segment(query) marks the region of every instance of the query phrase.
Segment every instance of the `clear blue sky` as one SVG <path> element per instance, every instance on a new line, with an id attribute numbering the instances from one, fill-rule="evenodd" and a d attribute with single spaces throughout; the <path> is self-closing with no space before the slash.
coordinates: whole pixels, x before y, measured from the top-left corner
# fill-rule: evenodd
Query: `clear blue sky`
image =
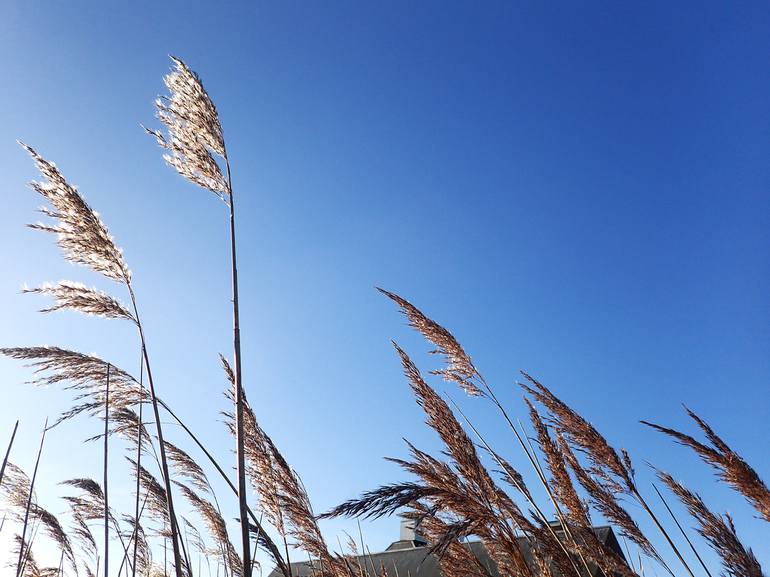
<path id="1" fill-rule="evenodd" d="M 10 2 L 0 4 L 0 166 L 4 200 L 0 218 L 0 344 L 7 345 L 59 344 L 103 355 L 134 371 L 139 355 L 129 326 L 71 315 L 38 316 L 41 300 L 19 294 L 20 285 L 70 278 L 111 288 L 87 271 L 64 264 L 51 240 L 24 228 L 40 202 L 24 185 L 36 172 L 14 140 L 19 137 L 56 162 L 104 217 L 133 268 L 160 391 L 223 456 L 232 447 L 217 414 L 225 405 L 216 353 L 230 351 L 226 216 L 223 206 L 164 167 L 158 149 L 138 126 L 153 123 L 152 103 L 173 53 L 201 74 L 221 113 L 238 193 L 245 381 L 258 417 L 302 475 L 319 511 L 402 474 L 380 457 L 405 455 L 402 436 L 429 450 L 439 446 L 413 403 L 388 340 L 399 339 L 427 369 L 433 366 L 390 303 L 373 291 L 376 284 L 401 293 L 454 332 L 517 415 L 525 417 L 514 382 L 519 368 L 538 376 L 635 457 L 644 484 L 649 478 L 642 461 L 651 460 L 699 490 L 715 509 L 732 511 L 741 532 L 768 566 L 767 530 L 740 499 L 713 483 L 710 473 L 689 454 L 636 423 L 643 418 L 688 428 L 679 403 L 696 409 L 768 479 L 770 346 L 770 215 L 768 211 L 770 120 L 770 7 L 764 2 L 516 3 L 344 2 L 140 3 Z M 67 396 L 22 385 L 30 374 L 13 361 L 1 360 L 0 436 L 22 418 L 15 459 L 30 470 L 41 421 L 67 407 Z M 99 447 L 76 445 L 97 430 L 96 420 L 66 423 L 51 437 L 42 466 L 41 496 L 62 494 L 55 482 L 71 476 L 99 476 Z M 485 403 L 465 399 L 463 404 L 504 453 L 526 468 L 500 422 Z M 372 550 L 387 545 L 397 535 L 397 520 L 365 526 Z M 355 523 L 326 523 L 330 537 Z"/>

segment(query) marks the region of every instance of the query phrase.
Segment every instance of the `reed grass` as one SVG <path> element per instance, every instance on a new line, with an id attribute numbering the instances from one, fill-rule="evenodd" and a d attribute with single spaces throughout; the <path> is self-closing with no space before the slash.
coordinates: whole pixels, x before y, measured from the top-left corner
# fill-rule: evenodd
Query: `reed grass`
<path id="1" fill-rule="evenodd" d="M 235 203 L 230 165 L 218 112 L 199 77 L 182 61 L 174 57 L 172 71 L 164 78 L 168 92 L 155 105 L 164 132 L 147 129 L 166 151 L 164 158 L 182 177 L 214 194 L 227 205 L 233 328 L 233 362 L 220 355 L 227 382 L 224 428 L 235 440 L 235 482 L 219 457 L 157 392 L 152 374 L 146 336 L 127 263 L 99 216 L 53 164 L 24 144 L 45 180 L 31 185 L 51 205 L 41 210 L 53 223 L 30 226 L 54 234 L 66 260 L 85 266 L 126 289 L 128 306 L 108 292 L 69 280 L 24 291 L 53 300 L 41 313 L 69 310 L 96 317 L 127 321 L 136 328 L 140 347 L 139 379 L 102 358 L 61 347 L 6 347 L 0 354 L 26 362 L 34 372 L 33 385 L 59 386 L 73 394 L 73 402 L 42 435 L 31 479 L 9 459 L 18 424 L 14 428 L 0 471 L 0 492 L 20 533 L 14 537 L 15 577 L 67 577 L 71 575 L 129 577 L 197 577 L 206 568 L 209 576 L 248 577 L 255 571 L 257 551 L 261 550 L 284 577 L 295 577 L 289 553 L 296 548 L 309 558 L 313 577 L 388 577 L 390 568 L 376 566 L 359 526 L 360 544 L 348 538 L 347 552 L 331 550 L 322 529 L 323 520 L 333 517 L 375 518 L 398 513 L 416 521 L 445 577 L 640 577 L 659 568 L 674 577 L 711 577 L 717 572 L 697 550 L 707 544 L 721 560 L 722 573 L 730 577 L 762 577 L 762 569 L 750 546 L 739 537 L 731 517 L 711 511 L 700 496 L 667 473 L 657 472 L 660 481 L 675 495 L 696 531 L 690 534 L 684 520 L 654 487 L 679 534 L 673 532 L 645 496 L 629 452 L 615 447 L 596 427 L 532 375 L 522 373 L 523 413 L 529 417 L 529 431 L 502 401 L 452 333 L 395 292 L 377 289 L 399 307 L 410 325 L 427 339 L 441 362 L 425 372 L 399 344 L 392 343 L 407 382 L 426 420 L 442 442 L 442 453 L 430 454 L 407 441 L 407 455 L 389 459 L 412 477 L 406 481 L 386 483 L 317 516 L 303 481 L 259 422 L 257 411 L 250 405 L 242 377 Z M 104 431 L 87 439 L 103 441 L 102 484 L 87 477 L 65 480 L 61 485 L 78 494 L 66 496 L 68 525 L 35 500 L 34 489 L 46 433 L 69 420 L 101 417 Z M 770 492 L 758 473 L 699 416 L 687 410 L 707 441 L 643 420 L 644 424 L 691 449 L 716 472 L 718 482 L 740 493 L 764 521 L 770 521 Z M 456 401 L 438 392 L 441 383 L 456 385 L 469 396 L 489 404 L 508 429 L 525 471 L 503 456 L 510 447 L 493 447 Z M 635 547 L 624 554 L 598 539 L 594 523 L 608 522 Z M 32 549 L 43 538 L 58 547 L 58 565 L 41 567 Z M 133 486 L 131 513 L 113 512 L 108 491 Z M 220 476 L 232 493 L 220 502 L 208 477 Z M 165 437 L 160 416 L 172 418 L 182 439 Z M 467 543 L 477 538 L 494 565 L 482 563 Z M 123 469 L 112 462 L 116 443 L 128 452 Z M 93 534 L 96 524 L 103 524 L 104 538 L 101 544 Z M 151 407 L 154 427 L 145 418 L 144 405 Z M 548 499 L 539 502 L 538 482 Z M 119 566 L 113 552 L 119 541 Z"/>
<path id="2" fill-rule="evenodd" d="M 170 94 L 156 100 L 157 115 L 168 133 L 164 135 L 155 130 L 147 130 L 168 153 L 163 156 L 168 164 L 189 181 L 213 193 L 229 207 L 229 219 L 233 328 L 233 345 L 236 421 L 235 433 L 236 445 L 236 467 L 241 528 L 243 575 L 250 576 L 251 570 L 245 453 L 243 391 L 240 334 L 239 291 L 237 257 L 235 197 L 232 182 L 231 169 L 218 112 L 199 77 L 180 59 L 173 57 L 174 69 L 164 79 Z M 225 174 L 214 157 L 220 157 L 225 165 Z"/>

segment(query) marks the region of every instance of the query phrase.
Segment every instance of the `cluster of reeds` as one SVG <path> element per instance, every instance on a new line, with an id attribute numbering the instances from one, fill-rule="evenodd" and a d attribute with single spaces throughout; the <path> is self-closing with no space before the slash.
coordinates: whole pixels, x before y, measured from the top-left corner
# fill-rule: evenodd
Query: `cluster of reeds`
<path id="1" fill-rule="evenodd" d="M 759 562 L 737 534 L 731 518 L 713 513 L 698 495 L 661 470 L 657 476 L 683 504 L 702 539 L 692 539 L 678 517 L 670 513 L 677 533 L 657 514 L 637 482 L 631 455 L 612 446 L 590 423 L 530 375 L 523 373 L 522 387 L 531 425 L 530 432 L 514 419 L 454 336 L 402 297 L 387 291 L 380 292 L 397 303 L 411 325 L 433 344 L 445 362 L 426 377 L 402 348 L 393 344 L 414 395 L 443 444 L 444 452 L 437 457 L 408 444 L 410 457 L 392 460 L 415 477 L 412 481 L 385 485 L 317 516 L 303 482 L 262 427 L 245 394 L 242 377 L 234 194 L 229 160 L 217 110 L 197 75 L 176 57 L 165 81 L 169 94 L 157 100 L 157 114 L 165 130 L 148 130 L 166 151 L 165 160 L 185 178 L 215 195 L 226 204 L 229 226 L 233 316 L 233 363 L 221 356 L 230 410 L 224 410 L 226 428 L 235 440 L 235 480 L 201 440 L 158 393 L 130 269 L 100 217 L 54 165 L 24 144 L 44 179 L 31 185 L 49 204 L 40 211 L 51 221 L 30 227 L 54 234 L 66 260 L 86 267 L 123 287 L 129 306 L 112 294 L 68 280 L 24 291 L 53 299 L 43 312 L 66 310 L 128 322 L 136 328 L 140 359 L 137 377 L 104 359 L 59 347 L 0 348 L 0 354 L 26 362 L 35 372 L 34 385 L 59 385 L 73 393 L 73 403 L 49 426 L 46 420 L 31 477 L 9 460 L 16 432 L 14 428 L 0 471 L 0 490 L 8 512 L 0 530 L 17 530 L 12 571 L 18 577 L 59 577 L 82 574 L 127 577 L 216 575 L 249 577 L 254 573 L 256 550 L 263 550 L 283 577 L 294 577 L 293 550 L 308 554 L 314 577 L 371 577 L 387 575 L 389 568 L 363 564 L 352 539 L 346 552 L 329 548 L 318 521 L 340 515 L 377 517 L 398 512 L 416 521 L 445 577 L 641 576 L 643 554 L 671 575 L 713 575 L 698 549 L 705 542 L 721 557 L 724 574 L 739 577 L 761 577 Z M 37 501 L 35 486 L 46 434 L 75 417 L 103 419 L 99 434 L 87 440 L 103 442 L 102 483 L 86 477 L 62 481 L 68 522 L 63 523 Z M 758 474 L 697 415 L 690 413 L 709 443 L 660 425 L 647 424 L 691 448 L 718 473 L 720 480 L 745 496 L 764 521 L 770 522 L 770 493 Z M 453 401 L 447 402 L 429 382 L 432 374 L 452 383 L 501 414 L 528 468 L 522 472 L 493 447 Z M 133 478 L 133 505 L 128 513 L 116 511 L 111 503 L 108 466 L 117 443 L 127 451 L 125 465 Z M 639 551 L 639 563 L 599 538 L 594 526 L 599 519 L 609 522 Z M 221 477 L 237 503 L 237 521 L 231 520 L 208 478 L 212 473 Z M 60 552 L 57 565 L 41 568 L 32 549 L 44 538 Z M 176 423 L 185 436 L 172 442 L 162 427 L 163 417 Z M 469 538 L 479 540 L 494 565 L 483 563 L 468 545 Z M 636 511 L 644 512 L 659 535 L 653 538 L 643 532 Z M 525 478 L 534 478 L 550 502 L 539 503 Z M 240 538 L 233 542 L 230 535 L 237 527 Z M 145 408 L 152 408 L 152 418 L 146 421 Z"/>
<path id="2" fill-rule="evenodd" d="M 447 577 L 474 575 L 489 577 L 491 571 L 462 544 L 469 538 L 480 539 L 500 575 L 522 576 L 561 575 L 639 575 L 645 565 L 599 540 L 593 526 L 596 519 L 607 521 L 644 556 L 654 561 L 670 575 L 713 575 L 690 536 L 661 495 L 662 503 L 671 514 L 677 533 L 657 514 L 638 484 L 631 455 L 612 446 L 594 426 L 533 377 L 523 371 L 521 384 L 532 427 L 531 434 L 514 421 L 458 341 L 445 329 L 403 298 L 388 291 L 380 291 L 398 304 L 410 324 L 437 348 L 431 352 L 444 356 L 445 366 L 430 372 L 460 386 L 468 395 L 485 399 L 499 412 L 511 430 L 513 443 L 522 451 L 534 477 L 548 497 L 553 518 L 545 514 L 519 472 L 493 448 L 453 401 L 464 427 L 447 402 L 431 387 L 407 353 L 393 343 L 408 381 L 427 418 L 426 423 L 438 433 L 444 448 L 441 456 L 432 456 L 408 443 L 410 459 L 391 459 L 418 480 L 386 485 L 344 503 L 326 513 L 323 517 L 352 516 L 377 517 L 405 509 L 418 523 Z M 751 550 L 740 541 L 730 516 L 713 513 L 700 497 L 660 470 L 657 476 L 685 506 L 702 538 L 721 558 L 724 575 L 761 577 L 763 571 Z M 766 522 L 770 493 L 758 474 L 699 417 L 688 411 L 712 445 L 707 445 L 679 431 L 644 422 L 692 449 L 717 471 L 720 479 L 744 496 Z M 659 534 L 655 538 L 644 533 L 627 503 L 635 503 Z M 497 483 L 481 459 L 482 452 L 496 467 L 507 490 Z M 526 547 L 532 559 L 524 559 L 520 551 Z M 661 551 L 653 542 L 665 543 L 668 551 Z"/>

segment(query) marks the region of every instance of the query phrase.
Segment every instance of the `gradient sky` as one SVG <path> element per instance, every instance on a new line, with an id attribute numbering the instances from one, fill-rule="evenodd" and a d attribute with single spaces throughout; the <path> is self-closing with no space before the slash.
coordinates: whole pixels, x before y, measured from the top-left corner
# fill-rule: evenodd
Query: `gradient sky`
<path id="1" fill-rule="evenodd" d="M 230 321 L 226 207 L 164 166 L 159 149 L 138 124 L 154 124 L 152 104 L 174 53 L 200 74 L 221 113 L 238 197 L 245 384 L 259 419 L 303 477 L 318 512 L 382 483 L 405 477 L 381 457 L 406 455 L 402 436 L 428 450 L 439 448 L 406 386 L 388 339 L 396 338 L 426 370 L 436 364 L 375 285 L 398 292 L 455 333 L 515 415 L 525 417 L 515 383 L 519 368 L 538 376 L 635 458 L 642 486 L 650 492 L 647 459 L 683 479 L 716 509 L 733 513 L 740 533 L 769 568 L 768 529 L 690 453 L 637 424 L 642 417 L 693 431 L 680 405 L 687 402 L 768 478 L 770 345 L 770 215 L 768 211 L 770 112 L 770 9 L 766 2 L 560 2 L 281 2 L 165 3 L 37 2 L 6 0 L 0 4 L 0 161 L 4 206 L 0 214 L 0 346 L 55 344 L 101 354 L 129 371 L 137 370 L 139 350 L 130 326 L 70 314 L 38 315 L 42 300 L 19 294 L 20 286 L 64 279 L 80 280 L 125 295 L 88 271 L 64 263 L 51 239 L 24 228 L 40 202 L 24 184 L 37 174 L 15 139 L 23 139 L 56 163 L 102 215 L 133 268 L 159 391 L 226 460 L 232 445 L 217 414 L 226 407 L 217 353 L 230 351 Z M 30 371 L 1 358 L 0 439 L 22 419 L 12 459 L 31 471 L 42 422 L 67 408 L 69 395 L 24 386 Z M 99 446 L 79 444 L 98 431 L 98 421 L 76 420 L 51 433 L 41 465 L 40 494 L 43 504 L 61 512 L 59 479 L 100 475 Z M 491 407 L 438 384 L 464 407 L 497 447 L 523 470 L 529 470 Z M 372 551 L 397 538 L 397 519 L 363 525 Z M 325 523 L 332 544 L 341 530 L 358 531 L 354 522 Z M 130 487 L 115 481 L 116 499 L 129 497 Z M 117 477 L 127 470 L 116 453 L 113 469 Z"/>

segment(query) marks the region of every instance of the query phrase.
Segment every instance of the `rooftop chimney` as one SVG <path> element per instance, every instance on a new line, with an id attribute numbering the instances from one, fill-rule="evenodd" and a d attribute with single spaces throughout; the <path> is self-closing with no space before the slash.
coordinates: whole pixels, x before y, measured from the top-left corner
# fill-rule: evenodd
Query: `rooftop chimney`
<path id="1" fill-rule="evenodd" d="M 423 544 L 427 541 L 420 535 L 418 526 L 416 524 L 415 520 L 407 518 L 402 518 L 400 526 L 400 541 L 412 541 Z"/>
<path id="2" fill-rule="evenodd" d="M 415 521 L 411 519 L 402 517 L 400 527 L 400 536 L 399 540 L 392 543 L 386 550 L 389 551 L 412 549 L 420 547 L 424 547 L 427 543 L 423 536 L 419 532 L 415 525 Z"/>

